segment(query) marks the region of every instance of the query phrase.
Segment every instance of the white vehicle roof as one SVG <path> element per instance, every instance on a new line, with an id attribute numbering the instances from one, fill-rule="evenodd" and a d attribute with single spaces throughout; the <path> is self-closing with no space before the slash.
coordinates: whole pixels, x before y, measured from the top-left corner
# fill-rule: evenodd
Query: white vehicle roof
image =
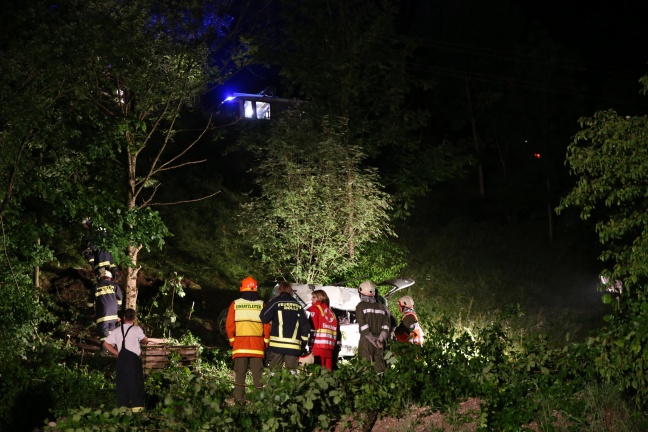
<path id="1" fill-rule="evenodd" d="M 330 301 L 330 307 L 343 310 L 354 311 L 360 300 L 357 288 L 353 288 L 334 285 L 326 286 L 318 284 L 291 284 L 296 298 L 302 302 L 303 306 L 310 305 L 312 292 L 318 289 L 326 292 Z M 382 296 L 386 298 L 397 292 L 412 285 L 416 282 L 409 278 L 396 278 L 376 284 L 378 287 L 386 285 L 392 288 Z"/>

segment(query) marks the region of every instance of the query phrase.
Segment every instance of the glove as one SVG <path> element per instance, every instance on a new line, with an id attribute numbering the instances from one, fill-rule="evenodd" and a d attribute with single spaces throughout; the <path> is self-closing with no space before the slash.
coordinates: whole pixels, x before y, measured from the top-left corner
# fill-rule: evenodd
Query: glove
<path id="1" fill-rule="evenodd" d="M 376 337 L 371 334 L 369 334 L 365 336 L 369 342 L 377 348 L 382 348 L 382 344 Z"/>
<path id="2" fill-rule="evenodd" d="M 378 339 L 378 341 L 382 346 L 386 340 L 388 336 L 388 334 L 386 331 L 382 331 L 379 336 Z"/>

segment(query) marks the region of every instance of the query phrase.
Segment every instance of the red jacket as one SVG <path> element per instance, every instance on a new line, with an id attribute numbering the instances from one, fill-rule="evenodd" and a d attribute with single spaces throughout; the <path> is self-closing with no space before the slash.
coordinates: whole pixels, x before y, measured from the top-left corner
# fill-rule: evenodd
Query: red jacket
<path id="1" fill-rule="evenodd" d="M 229 309 L 226 322 L 226 328 L 229 341 L 232 348 L 232 358 L 243 357 L 255 357 L 264 358 L 265 349 L 269 341 L 270 331 L 270 324 L 262 324 L 260 317 L 260 313 L 265 304 L 262 300 L 249 301 L 241 298 L 232 302 Z"/>
<path id="2" fill-rule="evenodd" d="M 314 332 L 313 355 L 321 357 L 332 357 L 337 343 L 337 334 L 338 324 L 336 316 L 326 304 L 320 302 L 316 302 L 307 310 L 311 313 L 312 329 Z"/>

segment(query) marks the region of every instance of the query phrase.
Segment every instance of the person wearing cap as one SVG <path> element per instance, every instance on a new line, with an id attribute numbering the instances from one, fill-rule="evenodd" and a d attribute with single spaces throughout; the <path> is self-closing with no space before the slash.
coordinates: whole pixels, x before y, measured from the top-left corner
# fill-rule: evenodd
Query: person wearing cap
<path id="1" fill-rule="evenodd" d="M 226 331 L 232 350 L 232 357 L 234 361 L 235 382 L 234 389 L 234 398 L 236 402 L 242 403 L 246 400 L 245 391 L 245 378 L 248 370 L 251 371 L 254 385 L 259 390 L 262 386 L 261 381 L 264 364 L 265 350 L 269 343 L 270 325 L 261 323 L 260 312 L 266 304 L 259 298 L 257 281 L 249 276 L 242 280 L 240 288 L 241 298 L 233 301 L 229 308 L 226 323 Z"/>
<path id="2" fill-rule="evenodd" d="M 390 313 L 386 306 L 376 301 L 376 289 L 374 284 L 370 281 L 364 281 L 359 286 L 358 290 L 361 301 L 356 305 L 356 317 L 359 327 L 360 335 L 360 339 L 358 347 L 358 354 L 360 358 L 363 358 L 372 363 L 377 374 L 381 375 L 385 370 L 386 366 L 384 358 L 384 351 L 385 343 L 390 331 Z"/>
<path id="3" fill-rule="evenodd" d="M 107 336 L 103 344 L 104 348 L 113 355 L 117 357 L 116 370 L 116 389 L 118 406 L 130 408 L 134 413 L 143 410 L 145 405 L 145 397 L 144 380 L 141 357 L 141 344 L 146 344 L 148 340 L 141 327 L 135 325 L 136 313 L 135 309 L 129 308 L 124 313 L 123 324 Z"/>
<path id="4" fill-rule="evenodd" d="M 122 292 L 118 284 L 112 281 L 112 273 L 106 270 L 90 292 L 87 305 L 90 308 L 94 308 L 94 316 L 98 331 L 100 335 L 100 339 L 102 343 L 115 327 L 119 320 L 118 313 L 121 306 L 123 297 Z"/>
<path id="5" fill-rule="evenodd" d="M 424 342 L 424 333 L 421 327 L 417 316 L 414 310 L 414 302 L 411 296 L 403 296 L 398 300 L 400 312 L 403 314 L 401 321 L 394 333 L 397 341 L 402 342 L 407 342 L 422 346 Z"/>
<path id="6" fill-rule="evenodd" d="M 268 365 L 271 369 L 276 370 L 284 366 L 295 374 L 299 365 L 299 357 L 306 349 L 310 332 L 310 325 L 308 319 L 308 314 L 294 297 L 291 284 L 285 281 L 280 283 L 277 296 L 270 300 L 260 313 L 262 322 L 271 324 L 270 340 L 267 352 Z"/>

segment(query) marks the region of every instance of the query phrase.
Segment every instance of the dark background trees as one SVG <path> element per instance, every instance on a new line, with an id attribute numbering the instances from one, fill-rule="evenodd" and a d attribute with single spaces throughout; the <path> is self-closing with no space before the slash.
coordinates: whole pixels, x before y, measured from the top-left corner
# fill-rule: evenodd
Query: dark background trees
<path id="1" fill-rule="evenodd" d="M 472 310 L 472 300 L 497 310 L 512 302 L 546 315 L 550 301 L 593 309 L 598 305 L 596 276 L 606 264 L 596 261 L 602 248 L 588 223 L 578 223 L 578 214 L 566 210 L 557 218 L 553 209 L 575 185 L 564 159 L 572 136 L 578 136 L 570 151 L 572 170 L 590 180 L 578 164 L 580 140 L 596 143 L 596 131 L 607 131 L 632 149 L 622 163 L 631 164 L 644 141 L 641 118 L 625 121 L 624 116 L 644 115 L 646 104 L 637 81 L 644 74 L 639 22 L 646 6 L 629 5 L 627 22 L 593 12 L 606 12 L 604 3 L 581 2 L 558 13 L 558 2 L 545 3 L 542 9 L 505 0 L 490 2 L 333 0 L 329 1 L 232 2 L 56 2 L 11 3 L 2 17 L 0 71 L 0 218 L 3 262 L 0 272 L 4 317 L 1 336 L 13 350 L 0 350 L 1 363 L 14 367 L 54 324 L 40 289 L 48 284 L 42 275 L 33 282 L 33 270 L 44 265 L 81 267 L 78 245 L 82 218 L 89 215 L 112 234 L 104 243 L 128 270 L 131 306 L 137 304 L 137 269 L 165 279 L 177 272 L 197 281 L 205 292 L 233 287 L 249 273 L 269 285 L 291 271 L 271 269 L 255 254 L 253 238 L 242 234 L 247 204 L 260 196 L 280 149 L 291 155 L 308 148 L 300 142 L 327 143 L 311 138 L 328 122 L 345 125 L 344 139 L 309 160 L 308 169 L 321 176 L 322 168 L 358 154 L 367 155 L 342 173 L 373 172 L 391 204 L 389 228 L 400 237 L 383 237 L 358 249 L 357 268 L 338 266 L 330 280 L 378 276 L 384 268 L 404 271 L 418 279 L 412 295 L 432 312 L 441 311 L 462 316 Z M 227 122 L 218 118 L 216 95 L 225 83 L 237 83 L 236 91 L 256 93 L 271 85 L 276 96 L 304 100 L 313 123 L 310 136 L 268 123 Z M 611 253 L 623 266 L 607 268 L 626 278 L 638 276 L 625 243 Z M 616 113 L 603 115 L 580 134 L 577 119 L 611 107 Z M 626 27 L 627 40 L 617 37 L 620 27 L 608 28 L 610 21 Z M 597 155 L 602 165 L 615 159 L 613 151 Z M 577 208 L 584 190 L 575 189 L 570 202 Z M 208 319 L 218 306 L 208 305 L 201 311 Z M 339 210 L 340 219 L 350 217 L 347 208 Z M 268 230 L 281 230 L 282 224 L 267 224 Z M 311 218 L 311 224 L 326 223 L 326 218 Z M 184 202 L 183 206 L 151 206 Z M 615 184 L 629 181 L 611 176 Z"/>

